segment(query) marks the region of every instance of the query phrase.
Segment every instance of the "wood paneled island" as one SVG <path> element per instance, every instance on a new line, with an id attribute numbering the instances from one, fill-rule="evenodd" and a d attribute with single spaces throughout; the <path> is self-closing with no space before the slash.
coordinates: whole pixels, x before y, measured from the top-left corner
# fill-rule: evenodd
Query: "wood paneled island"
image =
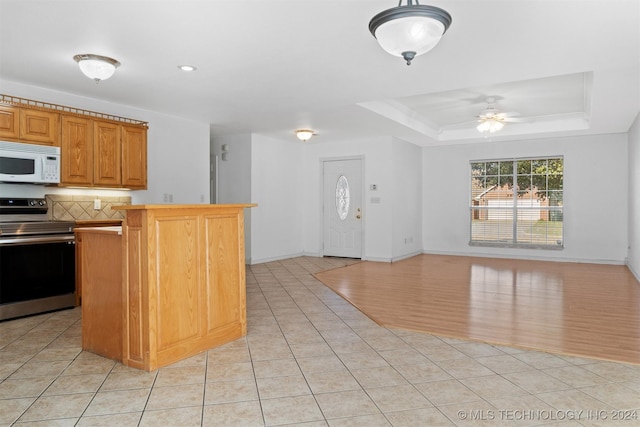
<path id="1" fill-rule="evenodd" d="M 127 213 L 121 230 L 117 227 L 76 229 L 76 236 L 83 242 L 76 261 L 81 263 L 83 343 L 83 349 L 120 361 L 127 366 L 147 370 L 154 370 L 246 335 L 246 305 L 244 227 L 244 209 L 257 205 L 253 204 L 221 205 L 133 205 L 114 207 Z"/>

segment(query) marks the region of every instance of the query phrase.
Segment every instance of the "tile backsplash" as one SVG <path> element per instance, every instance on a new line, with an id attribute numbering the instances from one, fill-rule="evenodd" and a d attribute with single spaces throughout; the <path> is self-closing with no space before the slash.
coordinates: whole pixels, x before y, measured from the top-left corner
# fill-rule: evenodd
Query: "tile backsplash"
<path id="1" fill-rule="evenodd" d="M 49 207 L 48 214 L 50 219 L 70 221 L 79 220 L 97 220 L 120 219 L 124 219 L 124 212 L 111 209 L 112 206 L 131 204 L 131 196 L 119 197 L 87 196 L 56 194 L 47 194 L 45 197 Z M 98 210 L 94 210 L 94 200 L 100 199 L 101 208 Z"/>

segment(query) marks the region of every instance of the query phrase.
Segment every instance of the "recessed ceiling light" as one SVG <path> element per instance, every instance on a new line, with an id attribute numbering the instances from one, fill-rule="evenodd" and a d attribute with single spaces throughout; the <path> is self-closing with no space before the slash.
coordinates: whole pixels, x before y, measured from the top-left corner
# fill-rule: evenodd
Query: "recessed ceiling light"
<path id="1" fill-rule="evenodd" d="M 194 66 L 190 65 L 179 65 L 178 68 L 183 71 L 187 71 L 188 72 L 197 70 L 198 69 Z"/>

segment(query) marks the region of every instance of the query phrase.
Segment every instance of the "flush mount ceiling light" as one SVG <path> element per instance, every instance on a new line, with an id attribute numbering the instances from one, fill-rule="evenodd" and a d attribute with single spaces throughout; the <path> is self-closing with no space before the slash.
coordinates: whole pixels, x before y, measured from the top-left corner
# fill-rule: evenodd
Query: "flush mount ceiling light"
<path id="1" fill-rule="evenodd" d="M 449 13 L 437 7 L 419 4 L 418 0 L 407 0 L 407 4 L 403 6 L 400 0 L 398 6 L 383 11 L 374 16 L 369 23 L 369 30 L 383 49 L 392 55 L 404 58 L 408 66 L 416 56 L 426 53 L 435 47 L 452 22 L 452 18 Z"/>
<path id="2" fill-rule="evenodd" d="M 78 63 L 81 70 L 86 76 L 92 79 L 97 83 L 101 81 L 110 78 L 115 72 L 116 68 L 120 66 L 120 62 L 112 58 L 91 54 L 78 54 L 72 58 Z"/>
<path id="3" fill-rule="evenodd" d="M 178 65 L 178 68 L 183 71 L 188 72 L 194 71 L 198 69 L 196 67 L 191 65 L 186 65 L 186 64 L 184 65 Z"/>
<path id="4" fill-rule="evenodd" d="M 295 131 L 297 138 L 304 142 L 308 140 L 315 134 L 313 130 L 301 129 Z"/>

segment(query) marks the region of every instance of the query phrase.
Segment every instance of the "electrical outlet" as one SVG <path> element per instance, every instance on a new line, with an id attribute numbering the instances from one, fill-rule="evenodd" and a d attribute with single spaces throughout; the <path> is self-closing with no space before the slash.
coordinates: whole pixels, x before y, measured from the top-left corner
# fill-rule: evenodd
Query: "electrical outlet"
<path id="1" fill-rule="evenodd" d="M 97 198 L 95 199 L 94 200 L 94 207 L 93 205 L 94 210 L 101 210 L 101 200 Z"/>

